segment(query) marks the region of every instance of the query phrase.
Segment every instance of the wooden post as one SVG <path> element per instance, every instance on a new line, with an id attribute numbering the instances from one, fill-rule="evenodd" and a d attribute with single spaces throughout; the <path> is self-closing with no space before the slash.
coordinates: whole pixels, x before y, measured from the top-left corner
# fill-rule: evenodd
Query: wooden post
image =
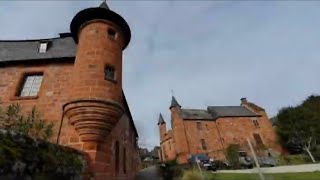
<path id="1" fill-rule="evenodd" d="M 260 166 L 257 159 L 255 152 L 252 146 L 251 142 L 249 138 L 247 138 L 248 144 L 250 148 L 252 154 L 256 165 L 258 170 L 258 175 L 259 173 L 260 180 L 265 180 L 265 179 L 261 171 Z"/>
<path id="2" fill-rule="evenodd" d="M 205 180 L 204 179 L 200 165 L 199 166 L 200 161 L 196 156 L 196 162 L 200 172 L 201 178 L 201 180 Z"/>

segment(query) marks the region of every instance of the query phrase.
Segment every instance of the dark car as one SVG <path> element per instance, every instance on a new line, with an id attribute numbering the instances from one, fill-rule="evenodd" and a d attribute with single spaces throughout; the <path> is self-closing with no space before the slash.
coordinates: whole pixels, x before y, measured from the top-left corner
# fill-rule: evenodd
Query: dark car
<path id="1" fill-rule="evenodd" d="M 193 154 L 195 155 L 191 155 L 188 160 L 190 164 L 196 165 L 198 160 L 199 162 L 200 167 L 204 168 L 208 170 L 212 170 L 215 171 L 216 169 L 216 167 L 214 163 L 210 161 L 210 158 L 205 154 Z"/>
<path id="2" fill-rule="evenodd" d="M 219 160 L 213 160 L 212 162 L 215 166 L 217 171 L 218 170 L 225 170 L 230 168 L 230 167 L 227 162 Z"/>

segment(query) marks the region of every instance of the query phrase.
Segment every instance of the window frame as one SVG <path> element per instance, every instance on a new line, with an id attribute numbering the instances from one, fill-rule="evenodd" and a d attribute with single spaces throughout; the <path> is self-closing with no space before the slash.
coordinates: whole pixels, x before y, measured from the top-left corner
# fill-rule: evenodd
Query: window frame
<path id="1" fill-rule="evenodd" d="M 109 81 L 116 82 L 117 82 L 116 80 L 117 76 L 116 78 L 116 72 L 115 67 L 110 65 L 106 65 L 104 69 L 104 79 Z M 107 69 L 111 69 L 113 72 L 113 76 L 111 79 L 108 75 L 107 77 Z"/>
<path id="2" fill-rule="evenodd" d="M 22 73 L 19 79 L 15 85 L 15 90 L 13 95 L 12 98 L 9 99 L 11 100 L 30 99 L 34 99 L 38 98 L 41 93 L 42 85 L 43 87 L 45 73 L 42 71 L 39 71 L 35 72 L 26 72 Z M 42 78 L 36 95 L 28 96 L 21 96 L 21 94 L 25 86 L 25 82 L 28 80 L 26 79 L 30 76 L 42 76 Z M 30 92 L 32 90 L 31 88 Z"/>

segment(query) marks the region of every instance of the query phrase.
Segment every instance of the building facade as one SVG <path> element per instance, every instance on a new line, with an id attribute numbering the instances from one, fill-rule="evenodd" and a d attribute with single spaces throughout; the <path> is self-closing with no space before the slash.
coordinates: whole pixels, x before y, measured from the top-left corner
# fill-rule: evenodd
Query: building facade
<path id="1" fill-rule="evenodd" d="M 197 109 L 183 109 L 173 96 L 170 108 L 171 114 L 171 124 L 172 130 L 167 130 L 166 123 L 161 114 L 159 117 L 158 123 L 160 134 L 160 161 L 178 160 L 176 161 L 181 164 L 187 163 L 188 158 L 193 154 L 206 154 L 211 158 L 226 161 L 226 148 L 231 144 L 236 144 L 240 145 L 241 150 L 247 151 L 250 154 L 249 148 L 247 142 L 248 137 L 260 155 L 269 152 L 276 154 L 281 153 L 282 149 L 278 141 L 277 137 L 270 121 L 264 109 L 246 100 L 246 98 L 241 98 L 241 106 L 211 106 L 207 107 L 207 110 Z"/>
<path id="2" fill-rule="evenodd" d="M 140 160 L 137 147 L 138 134 L 127 103 L 122 87 L 122 52 L 130 42 L 130 28 L 124 19 L 116 13 L 110 10 L 104 1 L 99 7 L 87 8 L 76 14 L 70 25 L 71 33 L 61 33 L 59 38 L 30 40 L 8 41 L 0 41 L 0 106 L 4 107 L 10 104 L 19 103 L 24 111 L 28 111 L 35 106 L 44 119 L 54 124 L 54 133 L 51 141 L 63 145 L 73 147 L 88 154 L 89 162 L 84 179 L 102 180 L 107 179 L 133 179 L 138 169 Z"/>

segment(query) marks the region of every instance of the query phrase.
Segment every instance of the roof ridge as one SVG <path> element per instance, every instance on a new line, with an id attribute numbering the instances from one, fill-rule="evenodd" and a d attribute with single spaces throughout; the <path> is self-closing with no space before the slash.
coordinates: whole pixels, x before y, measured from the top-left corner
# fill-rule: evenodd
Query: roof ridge
<path id="1" fill-rule="evenodd" d="M 219 105 L 217 106 L 207 106 L 210 107 L 243 107 L 239 105 L 237 106 L 236 106 L 230 105 L 232 106 L 226 105 Z"/>
<path id="2" fill-rule="evenodd" d="M 15 40 L 1 40 L 0 38 L 0 42 L 30 42 L 44 40 L 51 40 L 60 39 L 69 38 L 73 38 L 70 36 L 64 37 L 58 36 L 57 37 L 49 38 L 33 39 L 21 39 L 17 40 L 19 39 Z"/>

